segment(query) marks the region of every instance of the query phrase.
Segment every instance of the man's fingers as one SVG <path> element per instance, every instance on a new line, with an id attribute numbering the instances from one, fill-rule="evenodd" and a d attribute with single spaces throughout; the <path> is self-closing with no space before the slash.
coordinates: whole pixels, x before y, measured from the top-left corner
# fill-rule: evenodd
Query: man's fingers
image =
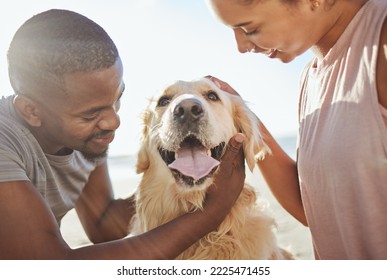
<path id="1" fill-rule="evenodd" d="M 226 148 L 226 151 L 222 158 L 222 162 L 227 162 L 231 163 L 238 157 L 240 157 L 240 150 L 242 147 L 245 140 L 245 135 L 241 133 L 238 133 L 235 135 L 230 139 L 228 144 Z"/>

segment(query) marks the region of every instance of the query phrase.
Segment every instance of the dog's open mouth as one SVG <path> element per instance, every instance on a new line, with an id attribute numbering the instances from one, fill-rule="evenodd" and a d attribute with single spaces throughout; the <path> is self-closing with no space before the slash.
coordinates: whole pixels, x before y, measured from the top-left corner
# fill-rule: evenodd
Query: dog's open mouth
<path id="1" fill-rule="evenodd" d="M 196 137 L 191 135 L 185 138 L 180 145 L 180 147 L 176 152 L 165 150 L 160 148 L 159 152 L 162 158 L 171 170 L 176 180 L 181 180 L 186 184 L 192 186 L 196 184 L 199 185 L 203 183 L 207 177 L 211 176 L 216 170 L 220 162 L 219 161 L 222 155 L 225 144 L 225 142 L 220 143 L 219 145 L 211 149 L 207 149 Z"/>

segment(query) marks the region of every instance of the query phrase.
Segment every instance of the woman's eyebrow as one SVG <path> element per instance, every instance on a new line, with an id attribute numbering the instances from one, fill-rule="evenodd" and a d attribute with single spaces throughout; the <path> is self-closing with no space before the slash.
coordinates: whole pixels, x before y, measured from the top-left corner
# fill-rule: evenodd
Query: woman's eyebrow
<path id="1" fill-rule="evenodd" d="M 238 24 L 232 25 L 231 26 L 231 27 L 236 28 L 238 28 L 246 26 L 252 23 L 253 22 L 249 21 L 247 22 L 243 22 Z"/>

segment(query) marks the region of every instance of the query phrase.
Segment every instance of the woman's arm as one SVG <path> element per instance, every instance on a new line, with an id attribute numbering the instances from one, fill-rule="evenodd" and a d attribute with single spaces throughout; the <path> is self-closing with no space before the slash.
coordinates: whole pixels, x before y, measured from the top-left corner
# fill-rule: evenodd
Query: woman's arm
<path id="1" fill-rule="evenodd" d="M 270 147 L 272 153 L 265 156 L 265 159 L 257 162 L 259 168 L 262 174 L 270 188 L 273 194 L 281 205 L 286 210 L 295 218 L 307 227 L 307 223 L 301 197 L 298 176 L 297 163 L 287 155 L 271 135 L 263 124 L 261 124 L 260 129 L 264 138 L 265 143 Z"/>
<path id="2" fill-rule="evenodd" d="M 272 193 L 285 210 L 286 210 L 294 217 L 307 227 L 307 223 L 302 203 L 298 178 L 297 163 L 287 155 L 262 123 L 260 123 L 260 130 L 264 138 L 265 143 L 270 147 L 272 154 L 266 154 L 265 159 L 257 162 L 258 166 Z M 229 84 L 212 76 L 205 76 L 212 81 L 221 89 L 233 95 L 239 95 Z"/>

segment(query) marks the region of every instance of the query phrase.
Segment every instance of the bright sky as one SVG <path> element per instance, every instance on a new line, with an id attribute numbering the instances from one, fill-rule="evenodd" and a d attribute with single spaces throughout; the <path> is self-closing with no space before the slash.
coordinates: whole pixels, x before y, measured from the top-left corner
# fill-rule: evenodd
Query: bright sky
<path id="1" fill-rule="evenodd" d="M 208 74 L 216 76 L 226 81 L 237 90 L 248 103 L 250 107 L 270 130 L 273 135 L 278 137 L 296 134 L 299 78 L 304 65 L 311 57 L 310 53 L 304 55 L 289 64 L 285 64 L 258 54 L 240 54 L 237 50 L 232 31 L 217 21 L 209 11 L 204 0 L 136 0 L 124 1 L 114 0 L 110 1 L 100 0 L 13 0 L 0 10 L 0 22 L 2 29 L 0 33 L 0 95 L 8 95 L 13 93 L 8 81 L 6 53 L 13 34 L 22 23 L 36 13 L 53 8 L 69 9 L 80 13 L 92 19 L 105 29 L 116 43 L 124 64 L 124 77 L 126 88 L 120 112 L 121 126 L 117 132 L 115 141 L 111 144 L 110 155 L 124 155 L 137 153 L 141 127 L 140 113 L 147 107 L 149 98 L 160 93 L 167 84 L 176 80 L 192 80 Z"/>

